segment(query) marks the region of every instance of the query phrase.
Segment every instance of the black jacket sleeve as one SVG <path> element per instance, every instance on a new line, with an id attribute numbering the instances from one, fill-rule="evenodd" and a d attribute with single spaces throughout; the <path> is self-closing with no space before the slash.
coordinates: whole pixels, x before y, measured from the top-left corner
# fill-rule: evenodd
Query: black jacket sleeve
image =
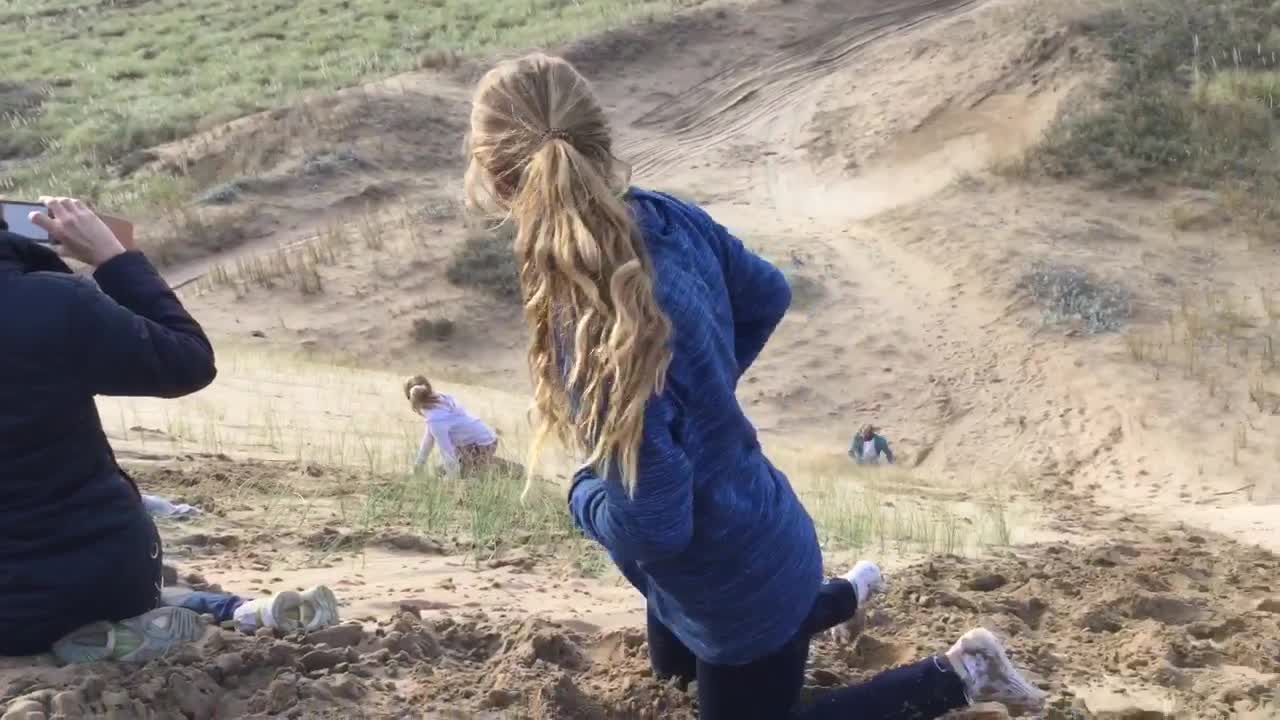
<path id="1" fill-rule="evenodd" d="M 118 256 L 100 266 L 93 275 L 102 293 L 89 286 L 78 286 L 70 317 L 72 331 L 71 346 L 76 353 L 79 379 L 94 394 L 103 395 L 175 398 L 196 392 L 210 384 L 216 376 L 213 348 L 199 324 L 194 320 L 148 260 L 140 253 L 131 251 Z"/>

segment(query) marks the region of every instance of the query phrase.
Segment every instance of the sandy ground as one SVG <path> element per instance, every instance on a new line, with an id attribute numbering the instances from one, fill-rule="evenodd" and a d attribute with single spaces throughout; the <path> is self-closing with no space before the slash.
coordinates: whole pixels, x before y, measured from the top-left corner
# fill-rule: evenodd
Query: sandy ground
<path id="1" fill-rule="evenodd" d="M 361 475 L 286 463 L 198 458 L 197 464 L 134 466 L 135 477 L 146 489 L 207 508 L 196 520 L 161 520 L 167 556 L 180 581 L 198 587 L 254 594 L 328 581 L 343 599 L 344 626 L 303 637 L 248 636 L 216 629 L 200 645 L 139 669 L 114 665 L 59 669 L 47 658 L 3 661 L 0 678 L 10 713 L 35 710 L 53 717 L 436 717 L 623 718 L 694 717 L 690 692 L 653 680 L 645 664 L 641 599 L 609 570 L 574 562 L 564 546 L 485 552 L 393 524 L 365 534 L 345 525 L 341 500 L 358 494 Z M 872 609 L 862 635 L 819 639 L 808 676 L 808 695 L 938 651 L 969 627 L 980 624 L 998 631 L 1037 681 L 1054 692 L 1053 718 L 1124 717 L 1263 718 L 1280 666 L 1280 559 L 1256 547 L 1098 507 L 1082 496 L 1055 492 L 1056 524 L 1097 540 L 1023 544 L 967 558 L 947 556 L 894 569 L 892 591 Z M 281 500 L 284 485 L 331 502 Z"/>
<path id="2" fill-rule="evenodd" d="M 1280 317 L 1274 256 L 1234 235 L 1191 193 L 1135 197 L 1027 179 L 1008 171 L 1089 78 L 1106 70 L 1096 51 L 1067 28 L 1082 4 L 1032 0 L 796 1 L 706 6 L 679 18 L 584 40 L 567 49 L 607 102 L 636 182 L 693 198 L 791 276 L 797 303 L 739 393 L 774 456 L 828 527 L 853 514 L 876 519 L 871 537 L 830 535 L 832 568 L 861 553 L 884 561 L 894 588 L 858 639 L 823 639 L 808 677 L 814 693 L 938 649 L 978 622 L 998 630 L 1056 700 L 1050 718 L 1280 718 L 1279 485 L 1273 472 L 1280 449 L 1270 338 Z M 501 430 L 506 457 L 522 460 L 527 399 L 518 308 L 446 281 L 445 265 L 467 228 L 457 210 L 459 154 L 472 66 L 408 75 L 239 122 L 158 152 L 201 175 L 267 177 L 208 215 L 250 225 L 260 241 L 173 270 L 185 298 L 222 347 L 221 376 L 211 389 L 178 402 L 103 399 L 107 431 L 147 491 L 190 500 L 210 511 L 195 522 L 163 524 L 171 561 L 183 576 L 246 594 L 325 581 L 340 593 L 351 626 L 321 638 L 241 637 L 221 632 L 183 655 L 141 668 L 57 669 L 41 658 L 0 664 L 0 708 L 57 717 L 693 717 L 689 693 L 654 682 L 644 663 L 641 601 L 591 552 L 572 540 L 486 551 L 371 510 L 388 474 L 403 470 L 421 430 L 399 396 L 399 375 L 426 370 Z M 1045 324 L 1017 286 L 1035 260 L 1083 266 L 1133 292 L 1138 312 L 1123 333 L 1097 336 Z M 851 431 L 867 420 L 882 425 L 902 459 L 898 474 L 855 474 L 841 459 Z M 282 256 L 314 259 L 324 291 L 304 293 L 291 268 L 262 283 L 249 277 Z M 415 341 L 409 326 L 422 317 L 455 321 L 449 341 Z M 567 460 L 553 457 L 544 472 L 554 480 Z"/>

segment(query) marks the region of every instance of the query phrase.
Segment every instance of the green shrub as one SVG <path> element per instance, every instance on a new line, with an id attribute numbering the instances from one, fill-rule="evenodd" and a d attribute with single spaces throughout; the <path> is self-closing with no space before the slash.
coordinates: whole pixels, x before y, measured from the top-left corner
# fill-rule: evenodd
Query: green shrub
<path id="1" fill-rule="evenodd" d="M 492 230 L 487 228 L 472 230 L 452 256 L 446 275 L 448 281 L 457 286 L 481 290 L 503 301 L 517 302 L 520 298 L 520 291 L 517 265 L 513 252 L 515 233 L 514 226 L 508 222 Z"/>
<path id="2" fill-rule="evenodd" d="M 1160 180 L 1211 188 L 1224 180 L 1248 180 L 1275 173 L 1280 167 L 1273 143 L 1280 128 L 1275 89 L 1280 86 L 1277 70 L 1280 35 L 1271 31 L 1280 19 L 1280 3 L 1240 0 L 1206 3 L 1195 0 L 1137 0 L 1097 15 L 1079 26 L 1082 32 L 1102 40 L 1115 69 L 1096 106 L 1066 113 L 1052 129 L 1033 160 L 1052 176 L 1088 176 L 1122 184 Z"/>
<path id="3" fill-rule="evenodd" d="M 446 319 L 417 318 L 413 322 L 412 327 L 413 337 L 417 342 L 442 341 L 449 339 L 454 334 L 456 327 L 452 320 Z"/>

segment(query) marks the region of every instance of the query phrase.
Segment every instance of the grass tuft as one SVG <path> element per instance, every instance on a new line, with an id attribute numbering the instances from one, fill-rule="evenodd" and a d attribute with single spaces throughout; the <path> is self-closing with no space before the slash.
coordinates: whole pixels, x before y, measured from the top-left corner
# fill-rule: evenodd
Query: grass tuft
<path id="1" fill-rule="evenodd" d="M 445 276 L 453 285 L 481 290 L 500 300 L 514 302 L 519 300 L 520 294 L 517 265 L 513 252 L 515 233 L 514 224 L 507 222 L 495 229 L 477 228 L 468 233 L 464 241 L 453 254 Z"/>
<path id="2" fill-rule="evenodd" d="M 430 318 L 415 318 L 412 324 L 412 332 L 414 340 L 420 343 L 431 341 L 439 342 L 447 340 L 452 337 L 456 329 L 456 324 L 452 320 L 445 318 L 438 319 Z"/>
<path id="3" fill-rule="evenodd" d="M 1036 262 L 1022 278 L 1020 287 L 1041 307 L 1046 325 L 1079 324 L 1089 335 L 1118 330 L 1133 313 L 1133 300 L 1129 291 L 1120 285 L 1104 281 L 1083 269 L 1041 260 Z"/>

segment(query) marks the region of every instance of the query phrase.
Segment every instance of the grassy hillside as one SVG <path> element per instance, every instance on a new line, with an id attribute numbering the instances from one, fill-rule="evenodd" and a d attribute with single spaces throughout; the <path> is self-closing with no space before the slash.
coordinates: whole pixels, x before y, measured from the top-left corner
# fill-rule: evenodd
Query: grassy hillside
<path id="1" fill-rule="evenodd" d="M 15 0 L 0 6 L 5 41 L 0 44 L 0 115 L 6 122 L 0 137 L 0 192 L 13 196 L 34 196 L 51 190 L 92 197 L 116 190 L 136 202 L 164 189 L 150 189 L 126 176 L 144 159 L 147 148 L 253 112 L 280 106 L 308 91 L 333 89 L 407 70 L 450 64 L 457 55 L 548 44 L 693 2 L 686 0 L 365 0 L 208 0 Z"/>
<path id="2" fill-rule="evenodd" d="M 1115 69 L 1091 102 L 1062 117 L 1035 161 L 1052 176 L 1086 176 L 1125 185 L 1164 183 L 1217 190 L 1237 221 L 1267 238 L 1280 238 L 1273 226 L 1280 215 L 1275 196 L 1280 187 L 1280 157 L 1275 142 L 1280 130 L 1280 4 L 1268 0 L 1230 0 L 1208 3 L 1191 0 L 1141 0 L 1115 4 L 1081 23 L 1078 30 L 1101 41 Z"/>

